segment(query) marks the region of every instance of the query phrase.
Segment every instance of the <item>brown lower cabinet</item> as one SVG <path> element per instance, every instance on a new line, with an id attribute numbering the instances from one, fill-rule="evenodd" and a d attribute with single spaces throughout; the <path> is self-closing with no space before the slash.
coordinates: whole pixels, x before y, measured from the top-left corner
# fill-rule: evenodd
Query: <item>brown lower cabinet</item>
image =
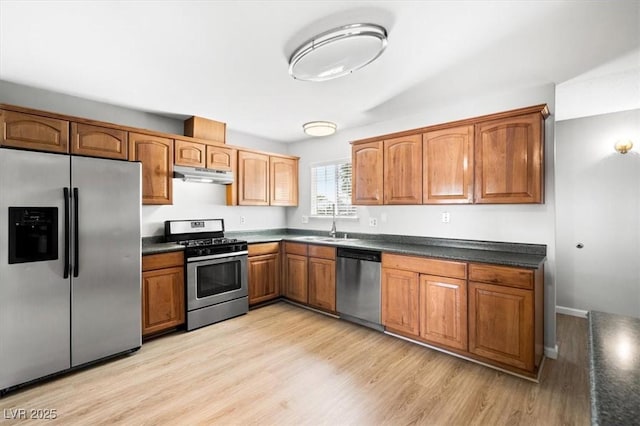
<path id="1" fill-rule="evenodd" d="M 144 337 L 178 327 L 185 323 L 184 288 L 184 252 L 174 252 L 148 255 L 142 256 L 142 333 Z"/>
<path id="2" fill-rule="evenodd" d="M 532 269 L 448 261 L 384 253 L 382 257 L 382 320 L 386 330 L 521 374 L 532 377 L 536 377 L 543 355 L 543 267 Z"/>
<path id="3" fill-rule="evenodd" d="M 335 312 L 336 306 L 336 290 L 335 261 L 336 251 L 335 247 L 311 245 L 287 242 L 285 246 L 285 279 L 286 283 L 284 295 L 288 299 L 330 312 Z"/>
<path id="4" fill-rule="evenodd" d="M 248 248 L 248 274 L 249 296 L 249 304 L 252 305 L 274 299 L 280 296 L 280 291 L 279 285 L 280 277 L 280 243 L 276 242 L 268 243 L 250 244 Z"/>

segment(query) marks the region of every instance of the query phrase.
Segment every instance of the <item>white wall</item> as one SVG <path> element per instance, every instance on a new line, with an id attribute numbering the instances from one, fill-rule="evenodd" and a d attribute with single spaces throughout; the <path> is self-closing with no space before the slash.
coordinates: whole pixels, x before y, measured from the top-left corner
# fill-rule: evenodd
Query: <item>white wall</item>
<path id="1" fill-rule="evenodd" d="M 557 302 L 559 306 L 583 310 L 595 310 L 640 317 L 640 109 L 564 121 L 556 122 L 557 254 Z M 618 138 L 634 139 L 635 149 L 624 156 L 614 151 L 613 145 Z M 575 248 L 578 243 L 583 243 L 584 249 Z"/>
<path id="2" fill-rule="evenodd" d="M 173 179 L 174 193 L 173 205 L 161 206 L 142 206 L 142 223 L 141 232 L 143 236 L 162 235 L 164 231 L 164 220 L 178 219 L 223 218 L 226 231 L 238 231 L 286 228 L 286 213 L 284 207 L 234 206 L 226 206 L 226 187 L 222 185 L 187 183 L 177 179 Z M 227 130 L 227 143 L 237 146 L 276 153 L 286 153 L 286 145 L 239 132 Z M 244 217 L 244 223 L 240 222 Z"/>
<path id="3" fill-rule="evenodd" d="M 310 164 L 317 162 L 351 157 L 350 141 L 413 128 L 544 103 L 548 105 L 552 114 L 546 121 L 545 178 L 546 203 L 541 205 L 521 205 L 407 206 L 357 207 L 359 220 L 337 220 L 338 232 L 356 232 L 394 234 L 526 243 L 546 244 L 548 253 L 545 268 L 545 346 L 555 348 L 555 204 L 554 181 L 554 121 L 555 89 L 552 84 L 538 87 L 522 88 L 454 104 L 445 104 L 417 114 L 364 127 L 340 130 L 334 136 L 310 140 L 290 145 L 289 154 L 300 156 L 300 198 L 298 207 L 287 209 L 287 223 L 290 228 L 316 229 L 330 231 L 331 220 L 311 218 L 309 224 L 302 224 L 302 216 L 310 213 Z M 439 216 L 445 211 L 450 213 L 450 223 L 443 225 Z M 370 216 L 378 219 L 378 226 L 374 228 L 368 226 Z"/>

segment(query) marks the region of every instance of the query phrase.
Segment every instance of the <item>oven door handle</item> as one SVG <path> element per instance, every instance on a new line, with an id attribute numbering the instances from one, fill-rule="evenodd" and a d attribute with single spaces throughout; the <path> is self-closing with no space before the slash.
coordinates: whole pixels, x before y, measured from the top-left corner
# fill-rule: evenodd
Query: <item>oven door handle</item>
<path id="1" fill-rule="evenodd" d="M 210 260 L 227 258 L 231 258 L 239 256 L 248 255 L 248 251 L 242 251 L 238 252 L 210 255 L 194 257 L 187 258 L 187 262 L 193 262 Z"/>

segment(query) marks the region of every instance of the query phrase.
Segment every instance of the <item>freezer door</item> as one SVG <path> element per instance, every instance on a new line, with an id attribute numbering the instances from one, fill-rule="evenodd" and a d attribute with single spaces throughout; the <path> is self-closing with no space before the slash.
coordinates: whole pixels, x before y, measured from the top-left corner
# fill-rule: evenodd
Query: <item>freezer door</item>
<path id="1" fill-rule="evenodd" d="M 71 322 L 72 348 L 71 355 L 72 367 L 136 348 L 141 347 L 141 249 L 140 226 L 141 202 L 141 168 L 140 163 L 79 157 L 72 157 L 73 216 L 74 232 L 77 224 L 78 232 L 72 239 L 72 298 Z"/>
<path id="2" fill-rule="evenodd" d="M 65 206 L 62 188 L 70 186 L 69 156 L 15 150 L 0 148 L 0 390 L 70 368 L 70 280 L 64 278 Z M 57 209 L 58 220 L 56 242 L 48 240 L 47 244 L 57 243 L 57 258 L 9 264 L 8 241 L 10 227 L 8 213 L 10 207 L 47 207 Z"/>

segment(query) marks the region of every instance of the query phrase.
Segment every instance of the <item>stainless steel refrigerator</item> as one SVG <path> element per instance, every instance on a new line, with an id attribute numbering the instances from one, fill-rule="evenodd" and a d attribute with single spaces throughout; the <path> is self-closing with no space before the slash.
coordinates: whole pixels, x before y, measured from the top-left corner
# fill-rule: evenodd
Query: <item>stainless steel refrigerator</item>
<path id="1" fill-rule="evenodd" d="M 141 251 L 140 228 L 141 196 L 141 170 L 140 163 L 15 150 L 0 147 L 0 392 L 24 383 L 117 354 L 137 349 L 141 346 Z"/>

